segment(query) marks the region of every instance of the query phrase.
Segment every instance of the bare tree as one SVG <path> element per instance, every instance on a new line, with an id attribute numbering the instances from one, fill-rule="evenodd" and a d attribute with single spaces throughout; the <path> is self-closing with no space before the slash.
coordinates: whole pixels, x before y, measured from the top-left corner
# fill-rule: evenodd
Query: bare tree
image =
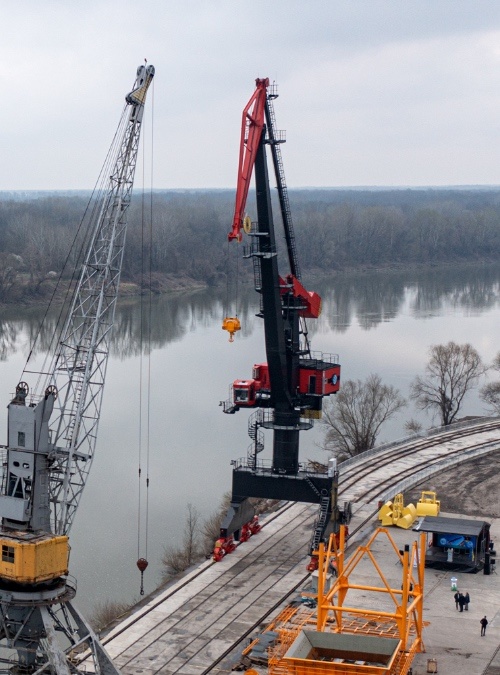
<path id="1" fill-rule="evenodd" d="M 204 553 L 207 557 L 212 553 L 215 542 L 220 536 L 220 529 L 222 521 L 230 504 L 231 498 L 231 492 L 226 492 L 223 496 L 220 504 L 217 509 L 210 514 L 208 516 L 202 523 L 201 530 L 202 545 Z"/>
<path id="2" fill-rule="evenodd" d="M 0 252 L 0 300 L 3 301 L 7 300 L 14 286 L 18 280 L 19 271 L 22 269 L 23 261 L 21 257 L 17 255 L 8 253 Z"/>
<path id="3" fill-rule="evenodd" d="M 202 557 L 201 556 L 199 540 L 199 512 L 190 502 L 187 506 L 187 514 L 183 539 L 181 545 L 177 547 L 166 547 L 162 557 L 162 563 L 164 567 L 162 575 L 162 581 L 165 582 L 177 574 L 185 570 Z"/>
<path id="4" fill-rule="evenodd" d="M 406 401 L 395 387 L 382 384 L 380 376 L 372 373 L 364 382 L 349 380 L 344 382 L 335 399 L 327 403 L 325 407 L 322 423 L 326 428 L 324 448 L 332 452 L 340 460 L 353 456 L 374 447 L 379 432 L 383 424 L 406 405 Z"/>
<path id="5" fill-rule="evenodd" d="M 467 392 L 475 386 L 480 378 L 487 370 L 478 353 L 469 343 L 459 345 L 451 341 L 445 345 L 436 345 L 429 347 L 430 358 L 425 370 L 425 377 L 417 376 L 411 385 L 411 391 L 410 398 L 414 400 L 420 409 L 439 412 L 443 426 L 450 425 L 456 418 Z"/>
<path id="6" fill-rule="evenodd" d="M 410 434 L 419 434 L 422 429 L 422 424 L 418 421 L 412 418 L 406 422 L 405 423 L 404 427 L 406 431 Z"/>
<path id="7" fill-rule="evenodd" d="M 496 415 L 500 415 L 500 381 L 499 381 L 489 383 L 482 388 L 480 392 L 480 398 L 487 404 L 489 411 Z M 491 366 L 493 370 L 500 372 L 500 351 L 496 356 Z"/>
<path id="8" fill-rule="evenodd" d="M 98 632 L 102 630 L 112 622 L 121 617 L 138 601 L 136 600 L 130 603 L 112 600 L 107 599 L 97 604 L 92 610 L 89 619 L 89 621 L 93 629 Z"/>

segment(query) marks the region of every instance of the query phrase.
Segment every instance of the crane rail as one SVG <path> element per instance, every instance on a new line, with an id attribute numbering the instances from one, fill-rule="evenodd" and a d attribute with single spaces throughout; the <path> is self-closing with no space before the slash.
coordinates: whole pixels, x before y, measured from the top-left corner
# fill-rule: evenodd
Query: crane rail
<path id="1" fill-rule="evenodd" d="M 309 576 L 305 569 L 310 531 L 317 511 L 310 505 L 287 503 L 263 521 L 263 531 L 219 563 L 206 562 L 182 580 L 154 598 L 111 631 L 102 641 L 116 664 L 124 675 L 140 672 L 152 674 L 204 675 L 228 673 L 249 635 L 261 629 L 275 611 L 289 600 L 306 582 Z M 395 492 L 404 481 L 409 486 L 420 483 L 423 473 L 431 475 L 450 465 L 469 458 L 500 450 L 500 420 L 486 420 L 438 434 L 414 438 L 366 453 L 340 467 L 339 500 L 346 499 L 356 484 L 358 488 L 354 496 L 353 515 L 347 552 L 354 548 L 378 512 L 378 498 Z M 403 471 L 401 462 L 411 463 Z"/>

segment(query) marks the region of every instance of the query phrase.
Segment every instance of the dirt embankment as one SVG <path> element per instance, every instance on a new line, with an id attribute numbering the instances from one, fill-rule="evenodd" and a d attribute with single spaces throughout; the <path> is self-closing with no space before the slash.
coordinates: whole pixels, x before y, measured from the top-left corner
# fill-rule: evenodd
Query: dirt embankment
<path id="1" fill-rule="evenodd" d="M 47 279 L 35 287 L 31 284 L 23 281 L 1 297 L 0 302 L 0 307 L 22 306 L 27 307 L 45 307 L 51 301 L 61 305 L 68 296 L 68 282 L 62 281 L 58 283 L 52 279 Z M 167 275 L 155 274 L 149 285 L 149 280 L 146 287 L 141 289 L 141 283 L 134 280 L 121 280 L 119 295 L 120 299 L 136 297 L 149 292 L 149 286 L 153 295 L 182 292 L 189 292 L 206 288 L 206 285 L 189 277 L 181 275 Z"/>
<path id="2" fill-rule="evenodd" d="M 442 474 L 437 474 L 426 480 L 404 495 L 404 503 L 415 503 L 419 500 L 421 490 L 435 490 L 441 503 L 441 510 L 446 512 L 459 513 L 481 519 L 500 518 L 500 453 L 488 455 L 482 458 L 472 460 L 459 465 Z"/>

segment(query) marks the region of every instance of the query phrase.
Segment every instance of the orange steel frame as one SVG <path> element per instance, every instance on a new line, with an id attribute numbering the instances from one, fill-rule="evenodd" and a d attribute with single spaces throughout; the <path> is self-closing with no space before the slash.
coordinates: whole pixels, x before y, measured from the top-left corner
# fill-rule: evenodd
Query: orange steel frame
<path id="1" fill-rule="evenodd" d="M 423 616 L 423 596 L 425 565 L 426 533 L 420 533 L 420 545 L 414 541 L 411 548 L 406 546 L 402 555 L 386 528 L 379 527 L 370 538 L 366 545 L 359 547 L 348 561 L 344 561 L 344 528 L 342 528 L 339 548 L 336 553 L 337 569 L 337 578 L 332 588 L 325 593 L 326 563 L 335 539 L 330 539 L 329 549 L 325 552 L 324 545 L 320 545 L 319 562 L 317 625 L 317 631 L 324 631 L 329 611 L 334 613 L 336 625 L 335 632 L 343 632 L 343 615 L 347 613 L 364 617 L 379 617 L 395 623 L 404 650 L 409 649 L 410 628 L 415 627 L 419 651 L 425 651 L 422 638 Z M 371 550 L 372 543 L 381 535 L 386 535 L 403 567 L 402 589 L 391 589 Z M 345 606 L 344 602 L 350 589 L 387 593 L 394 602 L 394 612 L 385 612 Z M 355 584 L 350 584 L 349 576 L 364 556 L 368 557 L 377 571 L 382 582 L 382 587 Z M 416 569 L 416 579 L 413 574 L 413 569 Z M 337 602 L 333 601 L 337 596 Z"/>
<path id="2" fill-rule="evenodd" d="M 328 549 L 321 543 L 317 553 L 319 558 L 318 577 L 318 602 L 316 610 L 304 614 L 302 622 L 296 614 L 294 623 L 285 622 L 273 628 L 279 632 L 278 644 L 269 653 L 269 675 L 284 675 L 291 672 L 282 658 L 303 629 L 340 633 L 368 634 L 388 638 L 399 638 L 400 642 L 398 653 L 388 673 L 405 675 L 409 672 L 415 653 L 426 651 L 423 641 L 423 608 L 426 538 L 425 533 L 420 533 L 418 541 L 400 551 L 386 528 L 378 527 L 365 546 L 359 546 L 349 560 L 345 561 L 345 529 L 342 525 L 337 549 L 334 534 L 330 538 Z M 382 536 L 386 536 L 395 552 L 396 559 L 402 566 L 402 586 L 397 589 L 391 588 L 371 549 L 376 539 Z M 394 611 L 373 610 L 347 605 L 346 601 L 349 590 L 373 592 L 387 594 L 394 602 Z M 379 586 L 350 583 L 349 577 L 364 557 L 369 557 L 383 585 Z M 315 675 L 348 673 L 352 675 L 359 672 L 368 675 L 371 671 L 370 666 L 344 666 L 340 663 L 325 663 L 321 664 L 311 662 L 311 668 L 303 670 Z M 335 558 L 337 570 L 337 577 L 331 589 L 325 589 L 329 562 Z"/>

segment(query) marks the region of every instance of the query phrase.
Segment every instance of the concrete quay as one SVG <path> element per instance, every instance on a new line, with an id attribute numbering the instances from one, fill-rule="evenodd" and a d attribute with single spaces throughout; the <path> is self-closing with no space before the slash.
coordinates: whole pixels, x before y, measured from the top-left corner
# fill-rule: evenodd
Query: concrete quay
<path id="1" fill-rule="evenodd" d="M 424 620 L 430 624 L 424 629 L 424 640 L 426 652 L 416 656 L 413 663 L 413 675 L 422 675 L 427 672 L 427 659 L 435 659 L 437 663 L 437 672 L 441 675 L 457 675 L 462 672 L 471 675 L 500 675 L 500 589 L 499 578 L 495 570 L 489 575 L 460 572 L 440 571 L 430 568 L 425 569 Z M 456 577 L 458 589 L 463 593 L 468 592 L 471 598 L 468 611 L 456 611 L 451 584 L 451 576 Z M 500 519 L 488 519 L 492 541 L 500 546 Z M 480 636 L 481 630 L 480 619 L 486 615 L 489 623 L 484 637 Z M 408 530 L 397 534 L 397 540 L 413 533 Z M 461 518 L 460 514 L 442 513 L 440 515 Z"/>
<path id="2" fill-rule="evenodd" d="M 425 652 L 416 655 L 412 668 L 412 675 L 422 675 L 435 671 L 441 675 L 457 675 L 463 673 L 470 675 L 500 675 L 500 590 L 499 577 L 494 569 L 489 575 L 426 568 L 424 591 L 424 621 L 426 625 L 423 632 Z M 379 537 L 371 549 L 389 584 L 398 589 L 401 583 L 401 566 L 395 560 L 395 554 L 386 537 Z M 418 539 L 419 532 L 392 527 L 388 530 L 399 550 Z M 456 610 L 451 583 L 452 576 L 457 579 L 458 590 L 468 592 L 471 598 L 468 611 L 461 612 Z M 372 564 L 363 560 L 358 569 L 357 580 L 368 585 L 374 584 L 374 572 Z M 381 609 L 380 594 L 364 592 L 358 603 L 366 609 Z M 373 519 L 354 537 L 356 546 L 362 546 L 378 525 L 378 521 Z M 209 672 L 219 675 L 231 672 L 238 660 L 237 654 Z M 500 545 L 500 519 L 487 519 L 491 524 L 491 539 Z M 354 520 L 365 518 L 373 509 L 373 505 L 359 509 Z M 480 619 L 486 615 L 489 621 L 485 635 L 481 637 Z M 442 516 L 471 519 L 471 516 L 440 512 Z M 253 665 L 256 670 L 263 675 L 267 672 L 265 668 Z"/>

